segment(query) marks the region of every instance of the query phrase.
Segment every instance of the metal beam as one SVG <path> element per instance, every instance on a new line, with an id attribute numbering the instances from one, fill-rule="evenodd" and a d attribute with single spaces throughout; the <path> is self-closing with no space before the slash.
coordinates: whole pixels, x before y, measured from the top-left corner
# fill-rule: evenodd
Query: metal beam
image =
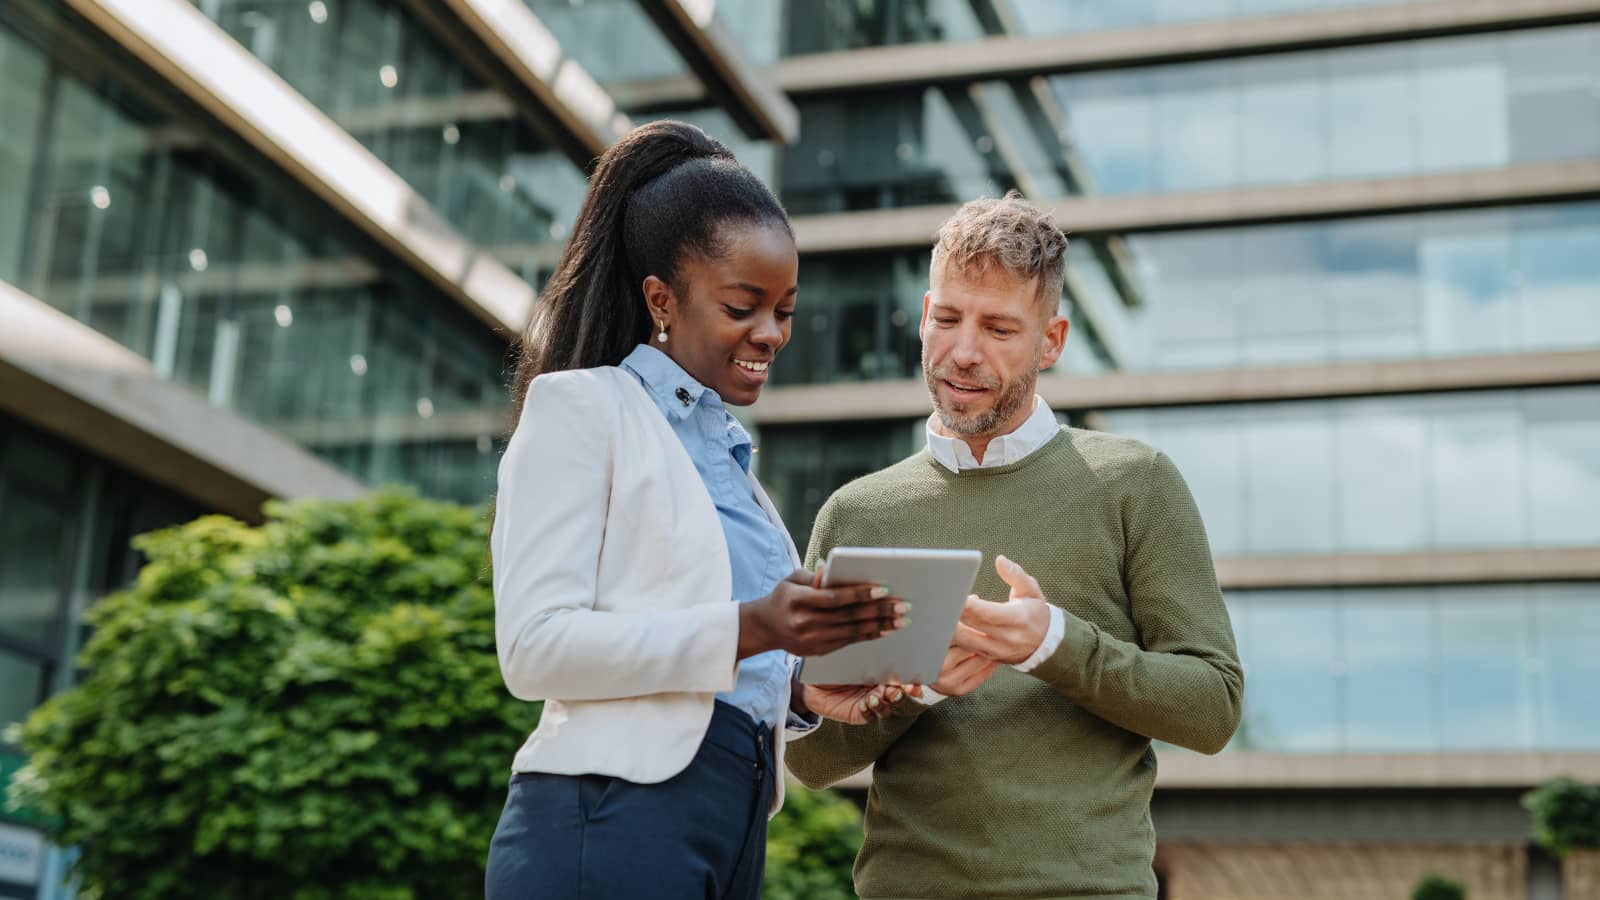
<path id="1" fill-rule="evenodd" d="M 514 103 L 529 113 L 565 155 L 587 172 L 594 160 L 633 126 L 629 118 L 618 110 L 617 102 L 573 59 L 564 54 L 556 37 L 522 0 L 438 0 L 460 25 L 465 35 L 481 49 L 480 62 L 490 64 L 501 77 L 494 79 L 512 90 Z"/>
<path id="2" fill-rule="evenodd" d="M 1425 3 L 1401 3 L 1279 15 L 1228 18 L 1036 38 L 999 37 L 949 44 L 919 44 L 793 57 L 778 65 L 778 81 L 790 94 L 834 93 L 946 81 L 963 81 L 1099 70 L 1360 45 L 1600 20 L 1600 4 L 1591 0 L 1436 0 Z"/>
<path id="3" fill-rule="evenodd" d="M 992 37 L 966 42 L 915 44 L 796 56 L 781 61 L 773 70 L 778 86 L 792 96 L 863 91 L 908 86 L 1069 73 L 1383 43 L 1600 20 L 1600 2 L 1588 0 L 1435 0 L 1424 3 L 1397 3 L 1332 10 L 1230 18 L 1088 32 L 1052 37 Z M 691 81 L 682 79 L 662 83 L 619 86 L 613 90 L 640 105 L 679 106 L 699 102 L 703 95 Z"/>
<path id="4" fill-rule="evenodd" d="M 261 502 L 274 497 L 354 498 L 366 492 L 364 485 L 278 435 L 213 405 L 195 391 L 157 376 L 147 361 L 114 341 L 10 285 L 0 281 L 0 355 L 0 407 L 148 479 L 171 488 L 209 508 L 252 521 L 261 519 Z"/>
<path id="5" fill-rule="evenodd" d="M 1374 841 L 1391 842 L 1413 840 L 1425 832 L 1431 840 L 1453 841 L 1512 840 L 1523 846 L 1530 832 L 1529 815 L 1517 801 L 1527 785 L 1438 788 L 1381 787 L 1252 789 L 1199 787 L 1190 789 L 1176 781 L 1157 790 L 1150 808 L 1165 847 L 1179 841 L 1220 840 Z M 1427 753 L 1399 763 L 1402 772 L 1416 771 L 1435 758 Z M 1471 753 L 1519 765 L 1524 753 Z M 1281 755 L 1239 750 L 1237 754 L 1273 764 Z M 1159 749 L 1160 765 L 1187 751 Z M 1330 758 L 1330 754 L 1315 754 L 1308 761 L 1312 766 Z"/>
<path id="6" fill-rule="evenodd" d="M 1240 751 L 1208 757 L 1186 751 L 1166 751 L 1161 754 L 1157 788 L 1171 790 L 1258 788 L 1272 789 L 1479 788 L 1528 788 L 1560 775 L 1587 780 L 1600 780 L 1600 752 L 1468 752 L 1404 754 L 1279 754 Z"/>
<path id="7" fill-rule="evenodd" d="M 1600 196 L 1600 160 L 1581 160 L 1568 162 L 1524 164 L 1489 170 L 1165 194 L 1066 198 L 1040 204 L 1071 234 L 1113 234 L 1310 220 L 1543 202 Z M 795 217 L 793 224 L 800 253 L 850 252 L 929 247 L 940 226 L 954 210 L 951 204 Z"/>
<path id="8" fill-rule="evenodd" d="M 1499 583 L 1559 581 L 1600 581 L 1600 547 L 1455 551 L 1427 551 L 1407 553 L 1227 557 L 1216 559 L 1216 572 L 1221 585 L 1228 590 Z"/>
<path id="9" fill-rule="evenodd" d="M 65 0 L 66 4 L 254 150 L 273 163 L 448 296 L 497 329 L 508 334 L 519 333 L 532 307 L 533 289 L 508 268 L 467 241 L 446 223 L 409 184 L 190 4 L 179 0 Z"/>
<path id="10" fill-rule="evenodd" d="M 1600 351 L 1586 350 L 1385 361 L 1355 361 L 1315 365 L 1166 372 L 1125 372 L 1089 377 L 1049 372 L 1040 376 L 1037 391 L 1055 410 L 1066 411 L 1263 401 L 1600 383 Z M 769 387 L 751 410 L 753 420 L 762 427 L 826 422 L 924 417 L 931 409 L 926 387 L 920 378 L 876 382 Z"/>
<path id="11" fill-rule="evenodd" d="M 711 98 L 724 108 L 749 138 L 792 143 L 799 133 L 799 113 L 784 92 L 775 85 L 769 73 L 758 68 L 748 59 L 735 38 L 714 18 L 715 0 L 639 0 L 640 5 L 698 78 Z"/>
<path id="12" fill-rule="evenodd" d="M 1228 752 L 1209 757 L 1182 750 L 1168 750 L 1161 753 L 1156 785 L 1158 791 L 1329 789 L 1472 789 L 1529 788 L 1561 775 L 1588 781 L 1600 780 L 1600 752 L 1466 752 L 1398 754 L 1277 754 L 1245 751 Z M 871 768 L 840 781 L 836 787 L 859 790 L 870 786 Z"/>

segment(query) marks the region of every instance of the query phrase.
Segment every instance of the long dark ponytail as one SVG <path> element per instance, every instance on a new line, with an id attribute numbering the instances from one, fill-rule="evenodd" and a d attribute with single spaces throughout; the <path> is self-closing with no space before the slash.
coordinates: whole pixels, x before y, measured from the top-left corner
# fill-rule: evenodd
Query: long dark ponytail
<path id="1" fill-rule="evenodd" d="M 735 160 L 728 148 L 694 125 L 665 119 L 633 129 L 600 158 L 570 239 L 524 333 L 512 387 L 516 422 L 531 381 L 541 373 L 619 364 L 633 348 L 650 337 L 651 322 L 642 294 L 643 279 L 654 274 L 680 292 L 677 264 L 689 254 L 715 259 L 721 252 L 722 229 L 729 224 L 776 224 L 789 231 L 786 214 L 767 186 Z"/>

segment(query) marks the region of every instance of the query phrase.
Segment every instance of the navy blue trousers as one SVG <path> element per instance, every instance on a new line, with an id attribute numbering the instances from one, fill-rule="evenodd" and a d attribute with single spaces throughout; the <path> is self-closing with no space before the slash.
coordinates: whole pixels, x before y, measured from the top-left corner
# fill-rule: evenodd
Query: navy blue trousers
<path id="1" fill-rule="evenodd" d="M 707 735 L 687 769 L 659 784 L 640 784 L 609 776 L 518 773 L 512 779 L 507 799 L 488 852 L 485 900 L 609 900 L 625 898 L 679 898 L 690 900 L 759 900 L 764 869 L 768 809 L 775 785 L 771 730 L 759 729 L 747 714 L 718 700 Z"/>

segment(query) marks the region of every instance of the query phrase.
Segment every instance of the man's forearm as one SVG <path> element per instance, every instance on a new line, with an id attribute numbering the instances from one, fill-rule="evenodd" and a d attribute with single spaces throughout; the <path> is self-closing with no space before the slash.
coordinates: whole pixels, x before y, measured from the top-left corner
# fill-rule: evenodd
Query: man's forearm
<path id="1" fill-rule="evenodd" d="M 1241 714 L 1243 678 L 1237 662 L 1223 653 L 1151 651 L 1109 635 L 1070 613 L 1065 615 L 1066 633 L 1057 651 L 1029 673 L 1054 687 L 1068 699 L 1101 718 L 1130 731 L 1208 754 L 1221 751 L 1236 730 Z"/>
<path id="2" fill-rule="evenodd" d="M 895 704 L 891 715 L 878 721 L 863 725 L 847 725 L 831 720 L 824 720 L 820 727 L 787 745 L 785 755 L 786 767 L 807 787 L 815 790 L 826 788 L 874 763 L 913 723 L 926 707 L 907 695 Z"/>

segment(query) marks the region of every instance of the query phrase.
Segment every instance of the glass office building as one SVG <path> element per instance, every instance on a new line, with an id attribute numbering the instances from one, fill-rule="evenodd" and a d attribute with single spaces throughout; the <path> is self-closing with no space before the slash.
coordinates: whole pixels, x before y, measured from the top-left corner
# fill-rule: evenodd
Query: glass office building
<path id="1" fill-rule="evenodd" d="M 1052 212 L 1071 237 L 1062 309 L 1073 321 L 1068 351 L 1039 387 L 1064 423 L 1134 436 L 1167 451 L 1186 475 L 1205 519 L 1248 674 L 1244 726 L 1214 759 L 1160 747 L 1157 868 L 1168 899 L 1403 896 L 1425 869 L 1466 881 L 1472 897 L 1555 900 L 1573 876 L 1532 845 L 1519 794 L 1555 774 L 1600 780 L 1600 332 L 1600 3 L 1444 0 L 761 0 L 717 4 L 624 0 L 11 0 L 0 12 L 0 476 L 0 718 L 10 723 L 71 682 L 83 611 L 137 570 L 128 536 L 210 511 L 254 519 L 269 496 L 351 496 L 390 480 L 471 504 L 487 499 L 506 430 L 508 352 L 576 217 L 588 164 L 631 124 L 669 116 L 700 123 L 774 187 L 795 219 L 803 288 L 792 340 L 749 419 L 763 476 L 800 544 L 832 489 L 920 449 L 926 413 L 917 330 L 933 232 L 960 201 L 1015 189 Z M 23 818 L 0 822 L 0 896 L 61 898 L 61 855 Z M 17 764 L 16 747 L 0 747 L 0 772 Z"/>

